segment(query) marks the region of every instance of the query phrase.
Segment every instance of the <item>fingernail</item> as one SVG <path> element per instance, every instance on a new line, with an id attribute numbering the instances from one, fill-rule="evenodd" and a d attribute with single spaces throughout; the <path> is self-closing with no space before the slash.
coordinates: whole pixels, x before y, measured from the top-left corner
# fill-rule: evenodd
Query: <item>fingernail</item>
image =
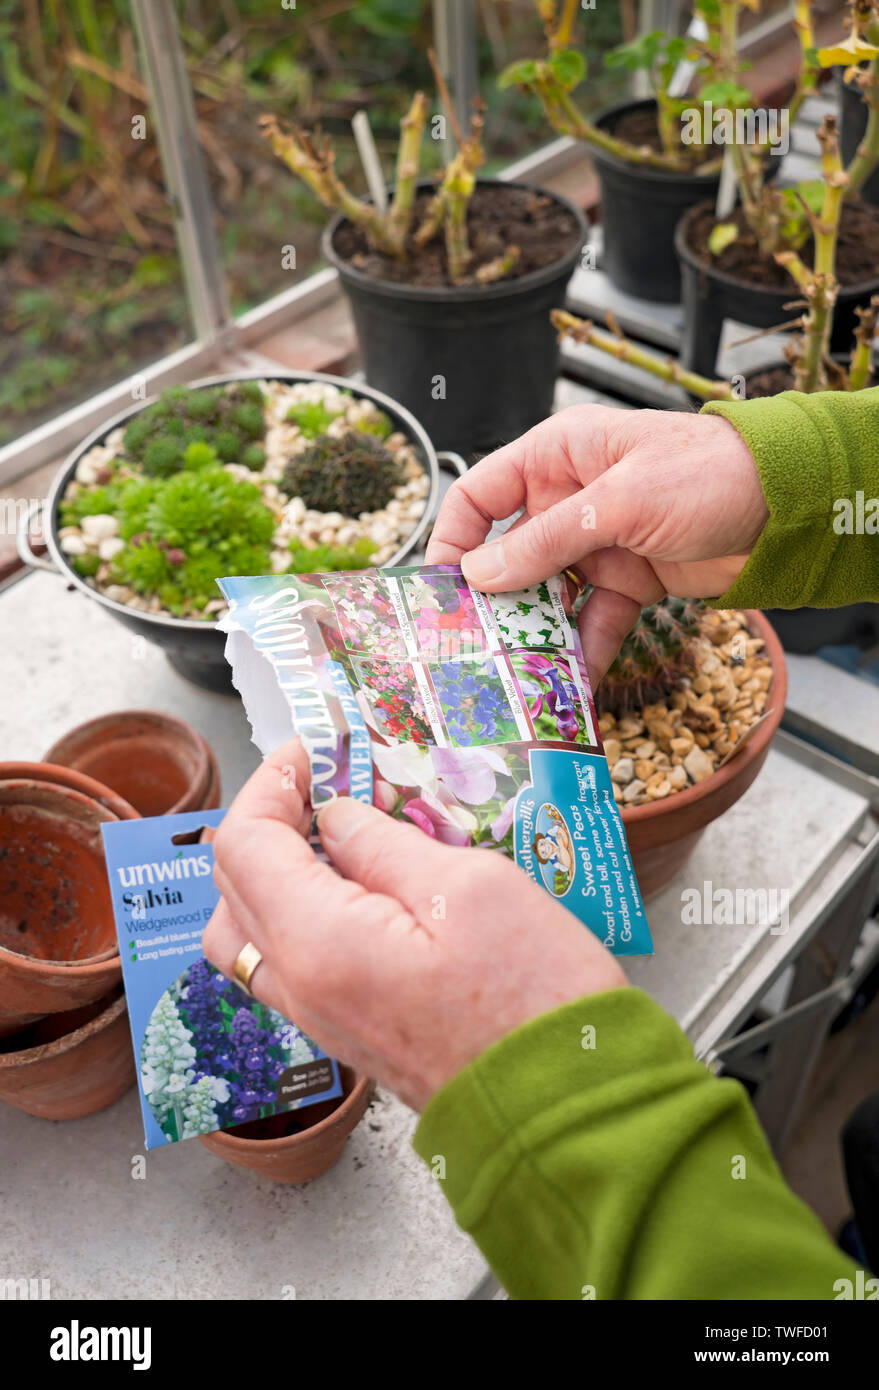
<path id="1" fill-rule="evenodd" d="M 465 578 L 476 585 L 492 580 L 503 572 L 504 564 L 503 545 L 501 541 L 496 541 L 480 547 L 462 557 L 462 568 Z"/>
<path id="2" fill-rule="evenodd" d="M 364 826 L 370 815 L 371 808 L 350 797 L 336 797 L 317 811 L 317 827 L 322 840 L 338 845 L 343 843 Z"/>

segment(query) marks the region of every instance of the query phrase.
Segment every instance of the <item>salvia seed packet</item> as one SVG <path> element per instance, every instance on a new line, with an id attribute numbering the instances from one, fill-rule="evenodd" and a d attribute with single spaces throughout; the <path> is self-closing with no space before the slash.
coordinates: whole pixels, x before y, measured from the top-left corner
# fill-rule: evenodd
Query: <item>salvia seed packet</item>
<path id="1" fill-rule="evenodd" d="M 560 577 L 516 593 L 486 595 L 470 588 L 457 565 L 431 565 L 338 573 L 226 578 L 218 582 L 231 607 L 221 624 L 227 634 L 226 652 L 259 748 L 265 756 L 294 734 L 300 735 L 310 758 L 313 806 L 349 794 L 415 825 L 444 843 L 506 854 L 618 954 L 651 954 L 651 939 L 601 741 L 579 638 L 564 609 Z"/>
<path id="2" fill-rule="evenodd" d="M 201 936 L 220 896 L 214 884 L 212 844 L 200 842 L 200 830 L 219 826 L 226 812 L 215 810 L 103 824 L 103 837 L 148 1149 L 305 1107 L 342 1095 L 338 1065 L 288 1019 L 252 998 L 204 958 Z"/>

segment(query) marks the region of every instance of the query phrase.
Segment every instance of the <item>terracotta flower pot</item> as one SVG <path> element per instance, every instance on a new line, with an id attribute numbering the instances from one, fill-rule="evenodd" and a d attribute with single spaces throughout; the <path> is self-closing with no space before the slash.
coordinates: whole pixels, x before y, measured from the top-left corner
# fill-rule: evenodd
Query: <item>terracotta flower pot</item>
<path id="1" fill-rule="evenodd" d="M 787 691 L 787 675 L 782 645 L 767 618 L 757 610 L 746 610 L 752 635 L 763 638 L 772 667 L 773 679 L 769 694 L 767 715 L 737 755 L 703 781 L 663 800 L 623 809 L 622 816 L 638 882 L 643 898 L 649 898 L 661 890 L 685 864 L 705 828 L 739 799 L 752 783 L 765 762 L 771 740 L 782 719 Z"/>
<path id="2" fill-rule="evenodd" d="M 43 1015 L 78 1008 L 105 996 L 121 979 L 121 969 L 100 830 L 101 823 L 118 819 L 116 813 L 77 790 L 34 778 L 0 780 L 0 1037 Z M 0 765 L 0 776 L 11 765 Z"/>
<path id="3" fill-rule="evenodd" d="M 362 1117 L 373 1096 L 375 1085 L 369 1078 L 358 1077 L 350 1068 L 340 1066 L 343 1091 L 343 1098 L 303 1108 L 200 1137 L 200 1142 L 216 1156 L 279 1182 L 291 1184 L 304 1183 L 320 1175 L 336 1163 L 341 1156 L 348 1137 Z"/>
<path id="4" fill-rule="evenodd" d="M 55 1013 L 0 1041 L 0 1099 L 31 1115 L 54 1120 L 70 1120 L 97 1112 L 114 1102 L 135 1083 L 135 1070 L 125 1000 L 120 985 L 111 994 L 74 1011 Z"/>
<path id="5" fill-rule="evenodd" d="M 109 811 L 118 819 L 129 819 L 140 818 L 139 812 L 120 796 L 94 779 L 67 767 L 46 762 L 0 762 L 0 781 L 19 779 L 56 784 L 79 792 L 95 801 Z"/>
<path id="6" fill-rule="evenodd" d="M 220 778 L 216 761 L 206 741 L 185 722 L 162 712 L 131 710 L 106 715 L 82 724 L 58 740 L 44 757 L 46 762 L 67 766 L 108 786 L 130 803 L 143 816 L 156 816 L 216 808 L 220 803 Z"/>

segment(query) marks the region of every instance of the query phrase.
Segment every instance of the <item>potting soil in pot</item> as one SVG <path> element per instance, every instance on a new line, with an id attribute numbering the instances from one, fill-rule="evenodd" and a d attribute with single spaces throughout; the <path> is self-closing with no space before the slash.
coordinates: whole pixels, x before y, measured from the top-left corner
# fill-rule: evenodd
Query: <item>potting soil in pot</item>
<path id="1" fill-rule="evenodd" d="M 469 588 L 458 566 L 440 565 L 342 573 L 223 579 L 220 583 L 231 609 L 223 622 L 234 683 L 243 698 L 257 746 L 267 755 L 296 732 L 310 755 L 314 808 L 341 794 L 369 802 L 446 843 L 508 854 L 541 887 L 560 900 L 616 954 L 646 954 L 653 949 L 601 741 L 578 635 L 563 609 L 561 581 L 556 578 L 527 591 L 487 596 Z"/>
<path id="2" fill-rule="evenodd" d="M 220 897 L 213 880 L 213 851 L 210 843 L 189 843 L 203 827 L 218 827 L 226 812 L 215 810 L 108 824 L 102 827 L 144 1118 L 147 1149 L 337 1098 L 342 1094 L 338 1065 L 295 1025 L 251 997 L 204 959 L 201 944 L 203 931 Z"/>

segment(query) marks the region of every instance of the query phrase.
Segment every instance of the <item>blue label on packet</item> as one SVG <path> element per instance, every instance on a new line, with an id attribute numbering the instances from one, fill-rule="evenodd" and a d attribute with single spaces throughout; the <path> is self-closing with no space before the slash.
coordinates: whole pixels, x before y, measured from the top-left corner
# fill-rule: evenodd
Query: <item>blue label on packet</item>
<path id="1" fill-rule="evenodd" d="M 652 943 L 606 761 L 603 755 L 546 749 L 530 749 L 529 758 L 532 784 L 519 790 L 514 810 L 514 858 L 533 880 L 573 911 L 614 954 L 651 954 Z"/>
<path id="2" fill-rule="evenodd" d="M 148 1149 L 332 1099 L 342 1094 L 338 1065 L 298 1028 L 222 975 L 202 954 L 202 935 L 220 897 L 213 879 L 213 851 L 211 843 L 190 843 L 203 827 L 216 828 L 223 821 L 224 809 L 103 824 L 102 830 Z"/>

